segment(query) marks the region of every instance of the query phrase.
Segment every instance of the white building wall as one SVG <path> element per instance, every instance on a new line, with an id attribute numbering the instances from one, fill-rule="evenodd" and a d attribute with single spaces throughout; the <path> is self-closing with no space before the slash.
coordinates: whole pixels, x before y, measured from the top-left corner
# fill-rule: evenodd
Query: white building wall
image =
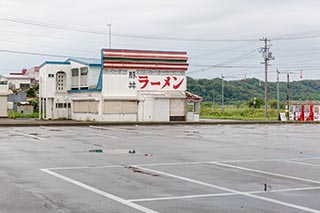
<path id="1" fill-rule="evenodd" d="M 34 77 L 36 78 L 34 79 L 38 81 L 39 79 L 39 75 L 40 77 L 39 71 L 35 71 Z"/>
<path id="2" fill-rule="evenodd" d="M 5 83 L 1 83 L 0 86 L 0 117 L 7 117 L 7 101 L 8 89 L 8 85 Z"/>
<path id="3" fill-rule="evenodd" d="M 0 117 L 7 117 L 7 96 L 0 95 Z"/>
<path id="4" fill-rule="evenodd" d="M 103 115 L 88 113 L 73 113 L 72 115 L 72 119 L 76 120 L 89 121 L 123 121 L 136 122 L 137 120 L 137 115 L 135 114 L 103 114 Z"/>
<path id="5" fill-rule="evenodd" d="M 4 82 L 3 85 L 1 82 L 0 87 L 0 93 L 4 93 L 7 94 L 8 92 L 8 84 Z"/>
<path id="6" fill-rule="evenodd" d="M 47 64 L 40 68 L 40 89 L 41 91 L 40 96 L 46 98 L 53 98 L 55 97 L 56 89 L 56 74 L 61 71 L 66 73 L 66 80 L 65 84 L 66 86 L 66 90 L 70 90 L 71 89 L 70 74 L 70 65 L 64 64 Z M 49 78 L 49 74 L 54 76 Z"/>
<path id="7" fill-rule="evenodd" d="M 8 81 L 8 85 L 10 84 L 14 85 L 15 89 L 20 89 L 20 84 L 29 84 L 30 86 L 31 82 L 31 79 L 27 77 L 20 77 L 22 78 L 17 77 L 13 77 L 7 76 L 8 77 L 3 77 L 3 81 L 4 80 Z"/>
<path id="8" fill-rule="evenodd" d="M 31 78 L 32 79 L 34 79 L 38 81 L 39 79 L 39 72 L 38 67 L 33 67 L 29 69 L 28 68 L 25 74 L 25 76 L 27 76 Z"/>
<path id="9" fill-rule="evenodd" d="M 129 87 L 129 83 L 134 81 L 128 78 L 128 76 L 127 71 L 126 73 L 121 75 L 111 74 L 104 74 L 103 77 L 103 88 L 102 90 L 103 96 L 112 97 L 137 97 L 137 88 L 135 89 L 130 89 Z"/>
<path id="10" fill-rule="evenodd" d="M 134 70 L 105 70 L 103 76 L 103 88 L 102 93 L 104 98 L 113 99 L 134 99 L 138 101 L 138 121 L 169 121 L 171 116 L 176 116 L 172 112 L 177 110 L 180 111 L 186 111 L 182 105 L 183 109 L 171 109 L 170 98 L 176 98 L 174 97 L 170 97 L 170 93 L 173 92 L 185 91 L 187 85 L 186 83 L 187 79 L 183 72 L 179 73 L 155 71 L 145 72 L 141 73 L 136 71 L 133 79 L 129 74 L 129 72 L 134 72 Z M 147 98 L 142 95 L 138 95 L 139 93 L 144 91 L 152 92 Z M 166 99 L 160 99 L 157 97 L 158 93 L 165 93 L 167 97 Z M 133 83 L 136 88 L 129 88 Z M 183 113 L 179 113 L 179 116 L 183 116 Z"/>

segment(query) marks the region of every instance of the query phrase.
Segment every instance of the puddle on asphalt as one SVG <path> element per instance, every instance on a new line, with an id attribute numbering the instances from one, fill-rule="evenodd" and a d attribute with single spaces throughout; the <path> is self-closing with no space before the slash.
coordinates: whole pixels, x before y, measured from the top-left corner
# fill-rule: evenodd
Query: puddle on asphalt
<path id="1" fill-rule="evenodd" d="M 134 172 L 135 173 L 143 174 L 146 175 L 155 177 L 159 177 L 161 175 L 153 173 L 144 171 L 136 167 L 132 166 L 125 166 L 127 167 L 123 167 L 130 170 Z"/>
<path id="2" fill-rule="evenodd" d="M 29 133 L 29 135 L 38 136 L 40 134 L 36 133 Z"/>

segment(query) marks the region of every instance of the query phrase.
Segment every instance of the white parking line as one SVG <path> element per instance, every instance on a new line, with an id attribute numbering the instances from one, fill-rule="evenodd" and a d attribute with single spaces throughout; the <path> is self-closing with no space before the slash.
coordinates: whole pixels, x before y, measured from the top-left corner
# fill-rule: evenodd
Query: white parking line
<path id="1" fill-rule="evenodd" d="M 182 162 L 166 163 L 161 163 L 145 164 L 138 164 L 138 166 L 149 166 L 147 167 L 151 166 L 149 167 L 156 166 L 168 166 L 183 165 L 192 165 L 203 164 L 207 164 L 213 161 L 200 161 L 198 162 Z"/>
<path id="2" fill-rule="evenodd" d="M 217 197 L 226 196 L 239 195 L 236 193 L 218 193 L 214 194 L 208 194 L 196 195 L 180 196 L 166 197 L 156 198 L 152 198 L 136 199 L 132 199 L 128 201 L 135 202 L 141 202 L 156 201 L 171 200 L 188 199 L 198 198 L 211 197 Z"/>
<path id="3" fill-rule="evenodd" d="M 301 157 L 299 158 L 291 158 L 286 160 L 290 160 L 297 161 L 300 160 L 319 160 L 320 158 L 320 157 Z"/>
<path id="4" fill-rule="evenodd" d="M 243 163 L 258 162 L 265 162 L 280 161 L 284 161 L 285 159 L 276 158 L 274 159 L 256 159 L 240 160 L 228 160 L 216 161 L 214 162 L 229 163 Z"/>
<path id="5" fill-rule="evenodd" d="M 253 172 L 263 174 L 279 177 L 296 180 L 306 182 L 320 184 L 320 181 L 308 179 L 302 178 L 286 175 L 275 173 L 259 170 L 243 167 L 226 164 L 222 163 L 214 162 L 210 162 L 210 164 L 216 165 L 224 167 L 232 168 L 241 170 Z"/>
<path id="6" fill-rule="evenodd" d="M 291 158 L 283 159 L 279 158 L 269 159 L 256 159 L 240 160 L 228 160 L 216 161 L 214 162 L 227 163 L 240 163 L 244 162 L 242 163 L 249 162 L 247 163 L 254 162 L 267 162 L 278 161 L 282 161 L 284 162 L 288 160 L 292 161 L 305 160 L 315 160 L 320 159 L 320 157 L 312 157 L 308 158 L 304 157 L 299 157 L 301 158 Z"/>
<path id="7" fill-rule="evenodd" d="M 158 198 L 154 198 L 134 199 L 128 201 L 135 202 L 142 202 L 155 201 L 170 200 L 189 199 L 197 198 L 214 197 L 230 196 L 239 195 L 238 193 L 217 193 L 213 194 L 206 194 L 196 195 L 180 196 L 164 197 Z M 268 191 L 251 191 L 245 193 L 252 194 L 257 194 L 276 193 L 287 192 L 300 191 L 315 190 L 320 189 L 320 185 L 319 187 L 307 187 L 299 188 L 283 189 Z"/>
<path id="8" fill-rule="evenodd" d="M 114 195 L 95 188 L 88 185 L 75 180 L 59 174 L 51 171 L 47 169 L 42 169 L 40 170 L 48 174 L 56 177 L 61 179 L 65 181 L 73 184 L 100 195 L 130 207 L 145 213 L 158 213 L 158 212 L 144 207 Z"/>
<path id="9" fill-rule="evenodd" d="M 104 165 L 100 166 L 86 166 L 62 167 L 57 167 L 47 168 L 45 169 L 52 170 L 68 170 L 85 169 L 93 169 L 110 168 L 122 168 L 128 166 L 126 165 Z M 145 164 L 137 164 L 140 166 L 164 166 L 181 165 L 191 165 L 204 164 L 208 164 L 212 161 L 208 161 L 202 162 L 202 161 L 200 162 L 186 162 L 168 163 L 163 163 Z"/>
<path id="10" fill-rule="evenodd" d="M 257 199 L 276 204 L 300 210 L 313 213 L 320 213 L 320 210 L 313 209 L 311 208 L 298 205 L 281 201 L 274 199 L 269 198 L 256 195 L 245 192 L 243 192 L 224 187 L 212 184 L 207 183 L 193 179 L 176 175 L 156 170 L 146 168 L 137 166 L 135 165 L 131 165 L 143 170 L 151 172 L 170 177 L 194 183 L 212 188 L 214 188 L 222 190 L 244 196 Z"/>
<path id="11" fill-rule="evenodd" d="M 14 131 L 10 131 L 12 132 L 8 132 L 14 134 L 28 137 L 39 140 L 47 140 L 44 138 L 33 135 L 23 133 Z"/>
<path id="12" fill-rule="evenodd" d="M 113 128 L 108 128 L 97 126 L 93 126 L 91 125 L 88 127 L 93 129 L 100 130 L 116 130 Z M 104 135 L 104 137 L 108 137 L 111 138 L 116 139 L 119 137 L 107 135 Z M 118 130 L 120 129 L 115 129 Z"/>
<path id="13" fill-rule="evenodd" d="M 125 166 L 119 165 L 110 165 L 108 166 L 87 166 L 71 167 L 61 167 L 45 168 L 48 170 L 69 170 L 84 169 L 93 169 L 108 168 L 122 168 Z"/>
<path id="14" fill-rule="evenodd" d="M 294 160 L 307 160 L 320 159 L 320 158 L 292 158 L 290 159 L 262 159 L 242 160 L 233 160 L 213 161 L 198 161 L 191 162 L 193 161 L 187 162 L 176 162 L 160 163 L 140 164 L 137 165 L 140 166 L 145 166 L 149 167 L 164 166 L 193 165 L 202 164 L 207 164 L 215 162 L 218 163 L 232 163 L 251 162 L 262 162 L 275 161 L 284 162 Z M 109 168 L 114 168 L 123 167 L 127 165 L 103 165 L 101 166 L 80 166 L 76 167 L 76 166 L 67 167 L 63 167 L 47 168 L 45 169 L 53 170 L 57 170 L 61 169 L 62 170 L 66 170 L 71 169 L 69 170 L 76 169 L 90 169 Z"/>
<path id="15" fill-rule="evenodd" d="M 320 165 L 309 163 L 296 161 L 290 160 L 288 160 L 284 162 L 286 162 L 296 164 L 306 165 L 307 166 L 320 167 Z"/>
<path id="16" fill-rule="evenodd" d="M 40 126 L 39 128 L 48 130 L 53 131 L 62 131 L 62 128 L 57 128 L 46 126 Z"/>

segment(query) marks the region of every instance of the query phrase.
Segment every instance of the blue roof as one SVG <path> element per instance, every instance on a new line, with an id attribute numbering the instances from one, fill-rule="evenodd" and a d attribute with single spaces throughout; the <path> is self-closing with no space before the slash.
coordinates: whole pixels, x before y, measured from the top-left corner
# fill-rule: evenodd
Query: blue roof
<path id="1" fill-rule="evenodd" d="M 62 65 L 70 65 L 70 62 L 66 61 L 46 61 L 40 65 L 39 68 L 41 68 L 47 64 L 51 64 Z"/>
<path id="2" fill-rule="evenodd" d="M 68 93 L 78 93 L 93 92 L 101 92 L 101 89 L 95 88 L 91 88 L 93 89 L 88 89 L 74 90 L 68 90 Z"/>
<path id="3" fill-rule="evenodd" d="M 70 62 L 71 61 L 82 64 L 89 66 L 94 66 L 101 67 L 101 59 L 97 59 L 83 58 L 80 59 L 76 58 L 70 58 L 66 60 L 66 62 Z"/>

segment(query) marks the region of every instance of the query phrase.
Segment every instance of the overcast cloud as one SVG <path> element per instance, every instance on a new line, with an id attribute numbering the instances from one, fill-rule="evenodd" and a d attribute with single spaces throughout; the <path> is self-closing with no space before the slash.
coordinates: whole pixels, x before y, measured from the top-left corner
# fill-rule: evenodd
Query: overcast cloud
<path id="1" fill-rule="evenodd" d="M 60 0 L 51 1 L 47 0 L 0 0 L 0 17 L 28 20 L 36 22 L 75 27 L 108 32 L 107 24 L 112 22 L 112 32 L 115 34 L 200 39 L 252 39 L 257 40 L 252 42 L 196 42 L 142 39 L 112 36 L 112 48 L 141 49 L 180 50 L 188 52 L 190 59 L 189 75 L 198 78 L 208 78 L 219 77 L 222 73 L 226 76 L 240 78 L 245 74 L 249 77 L 263 78 L 264 69 L 261 63 L 262 57 L 257 49 L 264 44 L 258 40 L 262 37 L 274 38 L 278 37 L 320 35 L 319 15 L 320 7 L 320 0 L 268 0 L 164 0 L 160 1 L 150 0 L 125 0 L 109 1 L 93 0 L 89 1 L 81 0 L 76 1 Z M 99 58 L 101 48 L 108 47 L 108 36 L 67 31 L 9 22 L 0 19 L 0 49 L 86 57 Z M 272 40 L 272 51 L 276 58 L 270 67 L 269 80 L 276 81 L 275 71 L 277 67 L 284 72 L 293 71 L 298 73 L 301 68 L 305 79 L 319 79 L 320 75 L 318 71 L 320 67 L 318 60 L 320 55 L 319 42 L 320 37 L 310 39 L 286 40 Z M 8 73 L 41 64 L 44 60 L 62 60 L 64 59 L 7 53 L 0 53 L 0 73 Z M 242 66 L 246 68 L 216 68 L 206 69 L 206 67 L 230 61 L 224 65 Z M 251 53 L 235 61 L 230 60 L 250 52 Z M 292 75 L 292 79 L 299 79 L 299 75 Z M 282 76 L 283 81 L 286 76 Z"/>

